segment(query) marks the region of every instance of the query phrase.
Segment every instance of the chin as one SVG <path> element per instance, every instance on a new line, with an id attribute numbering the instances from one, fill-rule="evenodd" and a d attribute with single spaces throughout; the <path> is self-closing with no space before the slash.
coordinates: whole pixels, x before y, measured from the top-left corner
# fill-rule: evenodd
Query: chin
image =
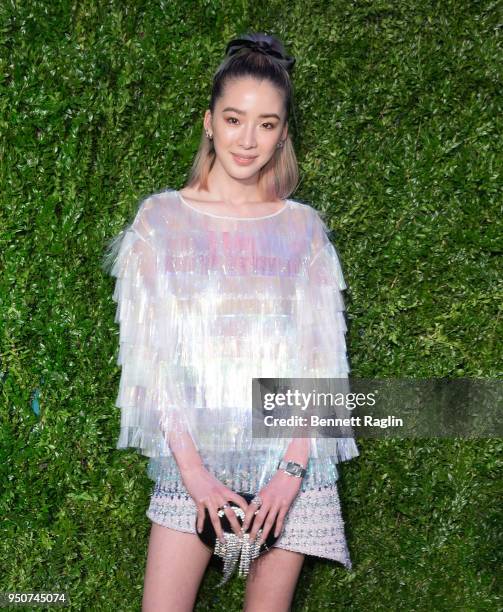
<path id="1" fill-rule="evenodd" d="M 238 180 L 249 179 L 255 176 L 256 174 L 258 177 L 258 170 L 249 171 L 251 170 L 244 168 L 243 169 L 242 171 L 238 171 L 234 170 L 228 171 L 229 176 Z"/>

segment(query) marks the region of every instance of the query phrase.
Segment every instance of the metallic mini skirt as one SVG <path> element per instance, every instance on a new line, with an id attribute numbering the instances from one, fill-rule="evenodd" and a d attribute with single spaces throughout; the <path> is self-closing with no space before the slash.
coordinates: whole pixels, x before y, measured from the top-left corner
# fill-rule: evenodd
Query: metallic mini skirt
<path id="1" fill-rule="evenodd" d="M 312 556 L 334 560 L 351 569 L 352 565 L 347 545 L 337 486 L 336 482 L 329 486 L 304 492 L 300 490 L 284 520 L 283 530 L 274 546 L 280 548 Z M 197 510 L 180 477 L 167 483 L 155 483 L 146 515 L 152 522 L 176 530 L 196 534 L 196 522 Z"/>

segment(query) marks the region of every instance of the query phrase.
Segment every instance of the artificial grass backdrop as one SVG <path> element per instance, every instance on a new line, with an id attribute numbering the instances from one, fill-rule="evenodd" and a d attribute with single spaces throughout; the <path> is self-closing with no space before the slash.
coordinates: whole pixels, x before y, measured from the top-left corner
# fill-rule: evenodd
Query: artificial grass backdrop
<path id="1" fill-rule="evenodd" d="M 354 377 L 501 377 L 501 302 L 501 220 L 499 135 L 501 92 L 497 2 L 489 1 L 298 1 L 258 3 L 229 1 L 59 2 L 1 3 L 1 250 L 1 415 L 0 448 L 1 506 L 0 591 L 66 590 L 76 610 L 139 610 L 150 521 L 145 516 L 152 484 L 145 474 L 147 459 L 131 451 L 115 451 L 120 416 L 114 405 L 120 373 L 115 363 L 118 341 L 112 280 L 99 267 L 106 242 L 131 219 L 141 198 L 166 187 L 182 187 L 199 140 L 213 73 L 231 36 L 260 29 L 277 34 L 297 60 L 294 76 L 297 104 L 296 147 L 303 179 L 294 195 L 328 214 L 347 280 L 348 345 Z M 294 610 L 501 610 L 495 572 L 501 564 L 501 513 L 496 498 L 502 446 L 500 439 L 379 441 L 361 439 L 359 458 L 344 465 L 340 489 L 354 571 L 329 561 L 307 559 L 294 602 Z M 220 591 L 212 589 L 220 577 L 210 569 L 202 585 L 196 610 L 240 610 L 244 584 L 235 578 Z"/>

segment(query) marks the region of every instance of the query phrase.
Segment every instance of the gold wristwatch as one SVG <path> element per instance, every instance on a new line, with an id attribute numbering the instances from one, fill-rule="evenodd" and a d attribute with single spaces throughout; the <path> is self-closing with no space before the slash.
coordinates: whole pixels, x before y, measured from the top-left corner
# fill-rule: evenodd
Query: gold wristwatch
<path id="1" fill-rule="evenodd" d="M 306 474 L 306 468 L 299 464 L 293 461 L 287 461 L 283 459 L 278 464 L 277 469 L 281 469 L 285 471 L 289 475 L 301 478 Z"/>

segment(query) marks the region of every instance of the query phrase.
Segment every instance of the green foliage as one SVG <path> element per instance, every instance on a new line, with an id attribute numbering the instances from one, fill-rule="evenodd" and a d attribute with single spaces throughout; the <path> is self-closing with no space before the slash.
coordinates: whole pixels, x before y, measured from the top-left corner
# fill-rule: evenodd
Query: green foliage
<path id="1" fill-rule="evenodd" d="M 146 459 L 114 448 L 120 420 L 114 404 L 120 372 L 115 363 L 119 331 L 113 320 L 112 279 L 103 276 L 99 263 L 106 242 L 131 218 L 139 200 L 148 193 L 183 184 L 198 143 L 212 75 L 229 38 L 251 29 L 277 33 L 297 60 L 295 71 L 296 113 L 291 122 L 303 180 L 294 195 L 327 212 L 347 278 L 348 342 L 353 376 L 501 377 L 501 224 L 501 97 L 498 2 L 375 0 L 252 3 L 207 0 L 134 2 L 8 1 L 0 6 L 1 249 L 0 408 L 0 591 L 67 590 L 75 610 L 137 610 L 140 606 L 149 523 L 145 515 L 152 484 L 145 475 Z M 307 558 L 296 595 L 294 610 L 501 610 L 495 577 L 501 564 L 501 509 L 496 502 L 501 464 L 501 440 L 360 440 L 361 457 L 345 465 L 340 487 L 353 571 L 326 560 Z M 210 569 L 202 585 L 196 610 L 240 610 L 244 586 L 237 578 L 220 591 L 213 589 L 219 577 Z M 40 415 L 34 411 L 33 391 L 39 389 Z"/>

